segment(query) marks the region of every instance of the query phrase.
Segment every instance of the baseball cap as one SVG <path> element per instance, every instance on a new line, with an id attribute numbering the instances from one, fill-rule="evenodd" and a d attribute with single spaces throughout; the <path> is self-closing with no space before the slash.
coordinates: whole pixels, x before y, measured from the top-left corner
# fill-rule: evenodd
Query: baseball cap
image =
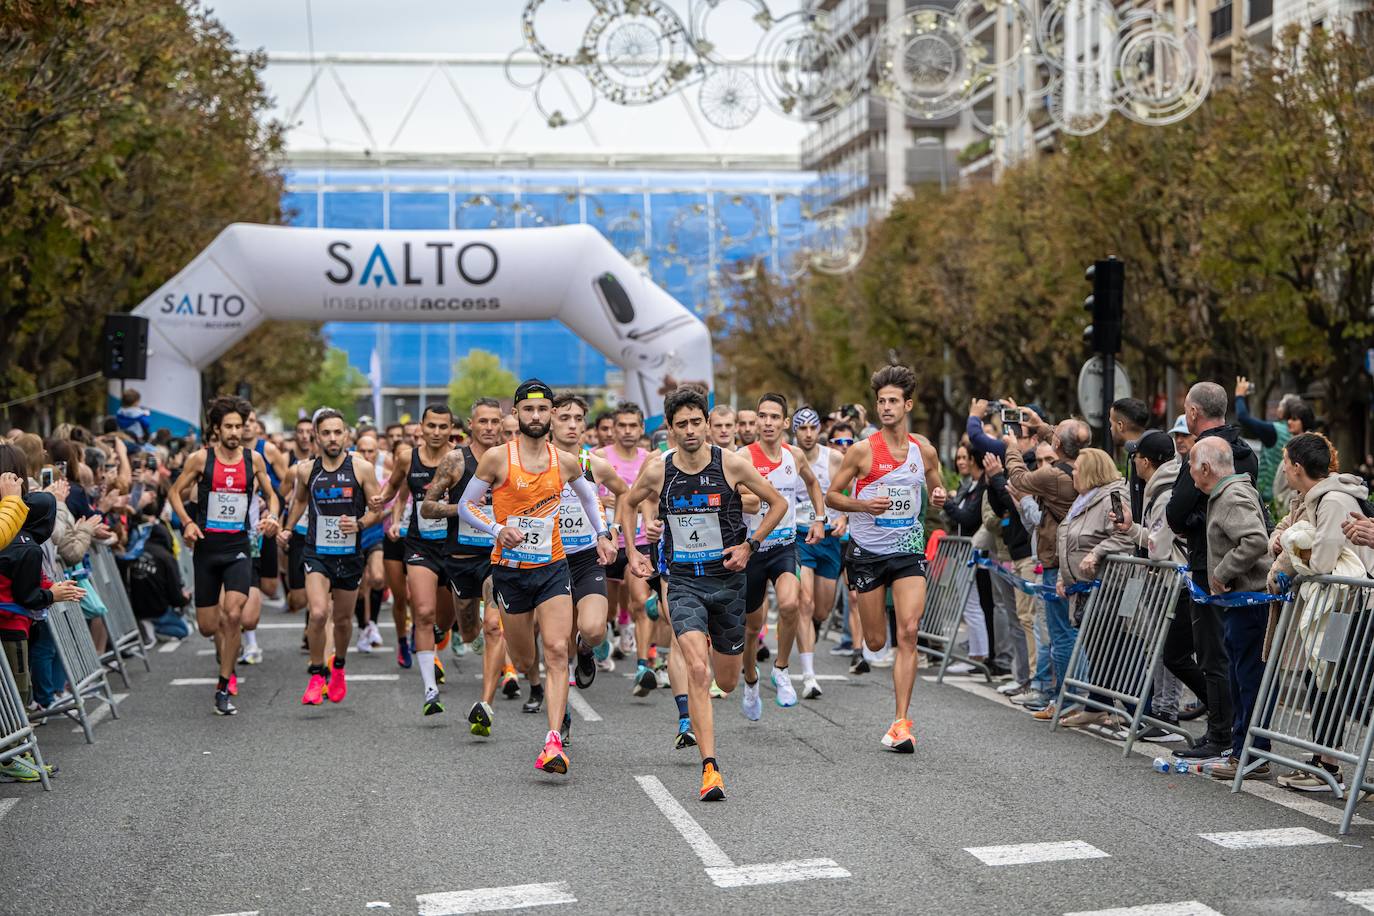
<path id="1" fill-rule="evenodd" d="M 531 399 L 541 399 L 552 400 L 554 395 L 552 390 L 547 384 L 536 378 L 532 378 L 520 383 L 515 392 L 513 403 L 517 405 L 524 400 Z"/>
<path id="2" fill-rule="evenodd" d="M 1187 425 L 1185 415 L 1179 415 L 1176 420 L 1174 425 L 1169 431 L 1169 435 L 1182 434 L 1189 434 L 1190 432 Z"/>
<path id="3" fill-rule="evenodd" d="M 1150 461 L 1152 465 L 1158 466 L 1173 458 L 1176 452 L 1171 435 L 1158 430 L 1152 430 L 1143 435 L 1137 442 L 1135 452 Z"/>

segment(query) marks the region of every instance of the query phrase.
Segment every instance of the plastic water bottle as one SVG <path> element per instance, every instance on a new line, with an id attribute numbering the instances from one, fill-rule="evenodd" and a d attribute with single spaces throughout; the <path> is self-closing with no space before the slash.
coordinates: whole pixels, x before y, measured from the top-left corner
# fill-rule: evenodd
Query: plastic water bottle
<path id="1" fill-rule="evenodd" d="M 1181 775 L 1189 773 L 1191 769 L 1190 765 L 1185 759 L 1175 759 L 1173 762 L 1173 769 L 1174 773 Z"/>
<path id="2" fill-rule="evenodd" d="M 1173 762 L 1166 758 L 1162 757 L 1155 757 L 1152 763 L 1152 768 L 1157 772 L 1167 774 L 1173 772 L 1174 768 Z"/>

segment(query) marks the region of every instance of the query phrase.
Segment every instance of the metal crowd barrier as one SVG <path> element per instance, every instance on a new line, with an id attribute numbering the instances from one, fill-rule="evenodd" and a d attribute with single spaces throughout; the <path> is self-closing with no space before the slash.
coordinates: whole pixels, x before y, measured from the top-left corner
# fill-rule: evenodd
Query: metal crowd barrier
<path id="1" fill-rule="evenodd" d="M 123 661 L 126 655 L 140 657 L 147 671 L 151 670 L 147 652 L 124 582 L 113 554 L 106 545 L 95 545 L 90 552 L 91 572 L 90 582 L 108 609 L 106 620 L 110 648 L 101 658 L 102 663 L 113 664 L 127 688 L 131 684 Z"/>
<path id="2" fill-rule="evenodd" d="M 939 542 L 936 555 L 927 572 L 927 586 L 924 610 L 918 628 L 920 651 L 939 659 L 937 682 L 942 683 L 951 661 L 958 660 L 979 669 L 990 682 L 992 673 L 986 663 L 973 660 L 956 650 L 956 640 L 963 618 L 969 591 L 973 586 L 975 570 L 972 564 L 973 550 L 971 538 L 947 536 Z"/>
<path id="3" fill-rule="evenodd" d="M 51 786 L 35 733 L 27 713 L 16 681 L 4 652 L 0 652 L 0 764 L 26 753 L 32 753 L 44 790 L 51 791 Z"/>
<path id="4" fill-rule="evenodd" d="M 1239 792 L 1244 773 L 1266 760 L 1313 774 L 1328 783 L 1337 798 L 1345 801 L 1340 833 L 1348 833 L 1361 793 L 1374 791 L 1368 768 L 1374 739 L 1369 717 L 1374 706 L 1374 580 L 1324 576 L 1300 577 L 1294 581 L 1294 598 L 1284 605 L 1270 651 L 1232 789 Z M 1328 771 L 1312 762 L 1254 746 L 1260 738 L 1315 755 L 1322 754 L 1352 767 L 1344 789 Z"/>
<path id="5" fill-rule="evenodd" d="M 1064 709 L 1075 704 L 1110 713 L 1121 711 L 1130 718 L 1123 754 L 1128 756 L 1143 722 L 1186 737 L 1187 733 L 1176 725 L 1144 714 L 1153 678 L 1177 604 L 1182 582 L 1176 564 L 1118 555 L 1105 557 L 1100 568 L 1100 585 L 1091 592 L 1058 698 L 1052 727 L 1057 728 Z"/>
<path id="6" fill-rule="evenodd" d="M 76 602 L 63 602 L 52 605 L 48 613 L 47 624 L 55 640 L 58 656 L 66 676 L 69 692 L 54 700 L 53 704 L 35 715 L 45 718 L 64 714 L 81 724 L 87 743 L 93 743 L 93 734 L 87 704 L 88 699 L 100 700 L 109 706 L 111 716 L 118 719 L 118 712 L 105 670 L 98 657 L 84 615 Z"/>

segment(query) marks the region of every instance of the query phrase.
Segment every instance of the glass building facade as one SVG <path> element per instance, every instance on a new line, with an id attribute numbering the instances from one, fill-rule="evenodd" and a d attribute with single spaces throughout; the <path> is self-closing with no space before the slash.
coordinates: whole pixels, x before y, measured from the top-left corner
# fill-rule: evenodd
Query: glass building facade
<path id="1" fill-rule="evenodd" d="M 815 176 L 800 172 L 707 172 L 323 170 L 298 169 L 288 172 L 284 205 L 289 223 L 305 227 L 393 229 L 459 229 L 512 228 L 584 223 L 597 227 L 624 254 L 683 304 L 703 317 L 723 311 L 733 282 L 756 270 L 791 273 L 804 237 L 804 201 Z M 415 413 L 420 400 L 445 391 L 453 364 L 475 348 L 495 353 L 516 377 L 539 376 L 555 386 L 592 392 L 619 384 L 618 369 L 559 322 L 465 323 L 329 323 L 324 329 L 329 342 L 347 353 L 351 364 L 366 375 L 375 348 L 381 365 L 386 421 L 403 412 Z"/>

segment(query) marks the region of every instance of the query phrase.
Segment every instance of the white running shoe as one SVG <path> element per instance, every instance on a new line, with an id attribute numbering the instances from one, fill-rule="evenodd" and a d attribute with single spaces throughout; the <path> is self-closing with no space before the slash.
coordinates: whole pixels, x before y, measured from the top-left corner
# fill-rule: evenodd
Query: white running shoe
<path id="1" fill-rule="evenodd" d="M 949 665 L 946 670 L 946 674 L 951 675 L 965 675 L 972 674 L 976 669 L 974 665 L 964 662 L 957 662 Z"/>
<path id="2" fill-rule="evenodd" d="M 872 667 L 877 668 L 891 668 L 894 663 L 894 651 L 890 646 L 878 653 L 873 654 L 869 660 Z M 865 653 L 867 656 L 867 649 Z"/>
<path id="3" fill-rule="evenodd" d="M 757 679 L 753 686 L 741 680 L 741 705 L 744 716 L 751 721 L 757 721 L 761 718 L 762 706 L 760 691 L 761 684 Z"/>
<path id="4" fill-rule="evenodd" d="M 616 667 L 615 659 L 608 657 L 602 660 L 597 660 L 596 664 L 599 671 L 606 672 L 614 672 Z"/>
<path id="5" fill-rule="evenodd" d="M 485 638 L 483 633 L 479 632 L 476 638 L 470 644 L 471 651 L 476 655 L 480 656 L 484 654 L 485 644 Z"/>
<path id="6" fill-rule="evenodd" d="M 626 656 L 632 656 L 636 654 L 637 648 L 634 629 L 633 625 L 628 625 L 621 628 L 620 643 L 619 647 Z"/>
<path id="7" fill-rule="evenodd" d="M 655 669 L 655 675 L 660 689 L 667 689 L 671 687 L 671 683 L 667 667 L 665 664 L 663 667 Z"/>
<path id="8" fill-rule="evenodd" d="M 1023 685 L 1013 679 L 1002 685 L 997 688 L 997 692 L 1004 696 L 1011 696 L 1018 693 L 1023 689 Z"/>
<path id="9" fill-rule="evenodd" d="M 369 622 L 365 631 L 369 642 L 373 648 L 382 646 L 384 643 L 383 638 L 375 622 Z"/>
<path id="10" fill-rule="evenodd" d="M 797 702 L 797 695 L 786 670 L 774 667 L 771 676 L 771 681 L 776 693 L 775 701 L 777 705 L 784 708 L 794 706 Z"/>
<path id="11" fill-rule="evenodd" d="M 364 629 L 359 631 L 356 643 L 356 649 L 359 653 L 366 654 L 371 654 L 373 646 L 368 638 L 366 630 Z"/>
<path id="12" fill-rule="evenodd" d="M 242 664 L 249 665 L 254 665 L 261 664 L 263 657 L 263 651 L 258 645 L 243 651 L 239 660 Z"/>
<path id="13" fill-rule="evenodd" d="M 821 697 L 822 692 L 816 677 L 813 675 L 806 675 L 803 679 L 803 686 L 802 697 L 808 699 L 816 699 Z"/>

